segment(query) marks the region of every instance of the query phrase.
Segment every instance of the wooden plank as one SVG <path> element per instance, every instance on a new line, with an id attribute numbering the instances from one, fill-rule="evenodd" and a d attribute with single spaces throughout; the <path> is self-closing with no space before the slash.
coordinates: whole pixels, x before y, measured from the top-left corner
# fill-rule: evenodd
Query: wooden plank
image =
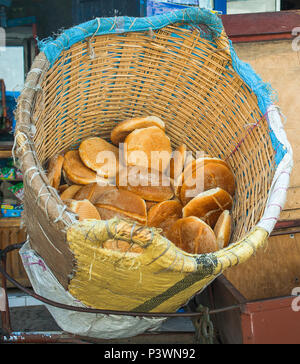
<path id="1" fill-rule="evenodd" d="M 287 200 L 285 205 L 284 210 L 291 210 L 300 209 L 300 187 L 290 187 L 287 192 Z"/>
<path id="2" fill-rule="evenodd" d="M 300 215 L 300 209 L 295 209 L 293 210 L 285 210 L 281 213 L 280 218 L 284 220 L 291 220 L 298 219 Z"/>
<path id="3" fill-rule="evenodd" d="M 16 280 L 21 284 L 25 286 L 30 287 L 31 285 L 28 278 L 26 273 L 21 259 L 19 253 L 20 252 L 16 250 L 7 254 L 7 265 L 6 263 L 7 272 L 10 276 Z M 0 249 L 3 249 L 10 245 L 21 243 L 25 241 L 27 235 L 25 229 L 20 229 L 20 224 L 15 226 L 0 226 Z M 14 287 L 14 285 L 7 281 L 8 288 Z M 0 283 L 1 286 L 1 280 Z"/>
<path id="4" fill-rule="evenodd" d="M 249 259 L 246 263 L 230 268 L 223 274 L 244 297 L 248 300 L 254 300 L 274 297 L 289 296 L 294 288 L 300 285 L 300 233 L 288 235 L 276 236 L 270 237 L 265 247 L 258 250 L 254 256 Z"/>

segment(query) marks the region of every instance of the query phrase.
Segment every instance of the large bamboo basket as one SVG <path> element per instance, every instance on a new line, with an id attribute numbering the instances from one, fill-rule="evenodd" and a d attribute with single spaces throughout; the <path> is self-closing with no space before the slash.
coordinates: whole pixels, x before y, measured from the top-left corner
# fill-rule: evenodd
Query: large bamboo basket
<path id="1" fill-rule="evenodd" d="M 238 59 L 217 15 L 210 11 L 197 8 L 191 8 L 149 18 L 98 18 L 64 32 L 56 39 L 40 43 L 41 52 L 35 59 L 18 103 L 14 154 L 24 173 L 25 196 L 24 201 L 24 218 L 31 247 L 45 263 L 60 286 L 78 302 L 89 307 L 104 309 L 146 312 L 174 312 L 231 266 L 243 263 L 261 247 L 274 227 L 284 203 L 292 164 L 292 152 L 281 123 L 280 110 L 272 101 L 272 91 L 250 67 Z M 48 159 L 56 153 L 78 146 L 83 138 L 98 135 L 108 139 L 116 123 L 131 117 L 154 114 L 166 121 L 166 131 L 170 137 L 174 148 L 184 142 L 193 153 L 200 150 L 227 161 L 235 174 L 237 183 L 233 212 L 234 230 L 231 246 L 212 254 L 190 255 L 177 248 L 157 231 L 122 220 L 78 222 L 76 216 L 67 209 L 55 190 L 50 187 L 44 169 Z M 122 239 L 144 246 L 144 253 L 137 257 L 102 249 L 102 243 L 108 239 Z"/>

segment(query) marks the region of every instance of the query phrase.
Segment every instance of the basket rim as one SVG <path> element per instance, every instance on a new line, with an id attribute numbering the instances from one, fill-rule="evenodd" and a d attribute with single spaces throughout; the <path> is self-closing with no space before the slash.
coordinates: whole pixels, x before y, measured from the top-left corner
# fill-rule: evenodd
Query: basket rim
<path id="1" fill-rule="evenodd" d="M 148 17 L 136 17 L 120 16 L 101 18 L 97 17 L 94 19 L 80 24 L 66 30 L 54 40 L 50 37 L 44 40 L 40 40 L 38 44 L 40 51 L 44 52 L 50 63 L 51 67 L 59 57 L 62 52 L 69 49 L 73 44 L 93 38 L 96 36 L 110 34 L 120 34 L 132 32 L 142 32 L 161 29 L 169 25 L 178 23 L 195 26 L 200 25 L 206 25 L 212 34 L 213 38 L 220 43 L 220 48 L 228 48 L 228 39 L 224 30 L 222 21 L 215 11 L 209 9 L 197 7 L 186 8 Z"/>

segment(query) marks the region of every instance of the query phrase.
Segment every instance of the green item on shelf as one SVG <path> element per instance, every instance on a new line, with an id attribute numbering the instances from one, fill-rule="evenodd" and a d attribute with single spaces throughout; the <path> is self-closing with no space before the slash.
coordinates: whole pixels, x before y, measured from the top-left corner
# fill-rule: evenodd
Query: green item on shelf
<path id="1" fill-rule="evenodd" d="M 14 168 L 6 167 L 2 167 L 4 168 L 0 168 L 0 179 L 5 180 L 10 180 L 15 179 L 16 175 L 15 173 L 15 169 Z"/>
<path id="2" fill-rule="evenodd" d="M 22 201 L 24 196 L 24 187 L 23 182 L 22 182 L 15 184 L 8 188 L 8 190 L 12 192 L 20 201 Z"/>

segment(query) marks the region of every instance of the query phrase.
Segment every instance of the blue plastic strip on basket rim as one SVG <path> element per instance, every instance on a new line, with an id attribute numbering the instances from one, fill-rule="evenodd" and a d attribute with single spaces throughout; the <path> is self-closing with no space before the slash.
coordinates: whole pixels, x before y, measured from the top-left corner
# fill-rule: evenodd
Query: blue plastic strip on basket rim
<path id="1" fill-rule="evenodd" d="M 119 34 L 131 32 L 138 32 L 161 29 L 171 24 L 181 22 L 193 25 L 205 24 L 210 30 L 214 38 L 218 38 L 221 34 L 223 30 L 222 20 L 212 11 L 208 9 L 200 9 L 198 6 L 169 12 L 163 14 L 149 17 L 143 17 L 137 18 L 124 16 L 120 17 L 101 18 L 97 18 L 66 30 L 54 40 L 52 37 L 38 41 L 39 50 L 44 52 L 52 68 L 52 66 L 59 57 L 62 51 L 67 50 L 73 45 L 88 38 L 99 35 L 112 34 Z"/>
<path id="2" fill-rule="evenodd" d="M 204 24 L 208 27 L 212 34 L 213 38 L 219 38 L 224 28 L 221 18 L 214 12 L 208 9 L 201 9 L 198 7 L 192 7 L 184 9 L 168 12 L 160 15 L 139 18 L 127 17 L 97 18 L 66 30 L 54 40 L 52 37 L 38 41 L 40 51 L 44 52 L 51 66 L 52 67 L 63 51 L 70 49 L 72 45 L 85 40 L 93 36 L 109 34 L 119 34 L 131 32 L 139 32 L 160 29 L 174 23 L 181 22 L 192 25 Z M 250 65 L 240 60 L 237 55 L 232 45 L 232 41 L 229 41 L 233 68 L 246 84 L 254 93 L 257 97 L 259 109 L 267 119 L 267 110 L 273 103 L 271 95 L 273 91 L 271 87 L 268 83 L 263 82 L 259 75 L 253 69 Z M 270 136 L 275 153 L 275 160 L 277 167 L 287 152 L 274 133 L 270 128 Z"/>

